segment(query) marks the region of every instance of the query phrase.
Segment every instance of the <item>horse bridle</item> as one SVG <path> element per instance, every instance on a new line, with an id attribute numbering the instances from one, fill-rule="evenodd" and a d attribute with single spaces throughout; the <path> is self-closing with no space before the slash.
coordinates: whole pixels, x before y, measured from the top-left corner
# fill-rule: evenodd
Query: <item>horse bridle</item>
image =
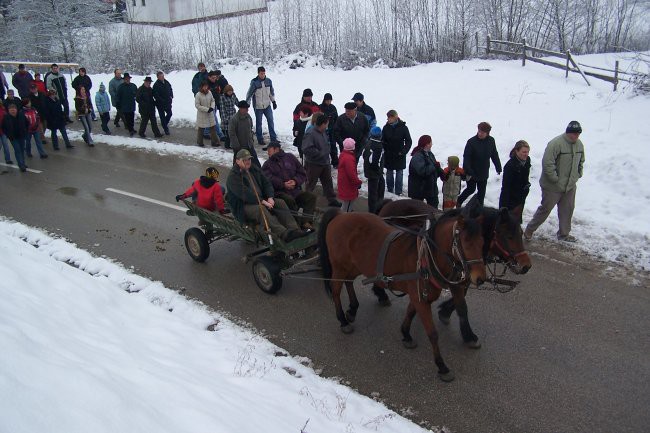
<path id="1" fill-rule="evenodd" d="M 521 252 L 515 253 L 505 246 L 498 240 L 498 236 L 497 231 L 495 226 L 492 239 L 490 246 L 490 251 L 493 247 L 498 250 L 505 263 L 511 266 L 517 265 L 517 258 L 524 255 L 528 254 L 526 250 L 522 250 Z"/>

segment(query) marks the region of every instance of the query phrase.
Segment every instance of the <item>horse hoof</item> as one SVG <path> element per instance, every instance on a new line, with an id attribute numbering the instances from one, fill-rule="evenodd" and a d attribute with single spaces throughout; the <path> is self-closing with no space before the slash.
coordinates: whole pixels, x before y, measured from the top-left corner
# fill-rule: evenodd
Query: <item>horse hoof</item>
<path id="1" fill-rule="evenodd" d="M 450 382 L 454 380 L 455 378 L 455 376 L 452 371 L 448 371 L 447 373 L 438 373 L 439 378 L 443 381 L 446 382 Z"/>
<path id="2" fill-rule="evenodd" d="M 405 348 L 410 349 L 415 349 L 417 346 L 417 342 L 413 341 L 415 340 L 408 341 L 404 341 L 404 340 L 402 341 Z"/>
<path id="3" fill-rule="evenodd" d="M 353 323 L 355 321 L 356 317 L 356 315 L 352 315 L 349 310 L 345 314 L 345 316 L 348 322 Z"/>
<path id="4" fill-rule="evenodd" d="M 386 307 L 391 306 L 392 303 L 391 303 L 390 299 L 386 298 L 384 299 L 380 299 L 378 300 L 378 304 L 383 307 Z"/>
<path id="5" fill-rule="evenodd" d="M 348 325 L 342 326 L 341 327 L 341 331 L 345 334 L 349 334 L 353 332 L 354 330 L 353 326 L 349 324 Z"/>
<path id="6" fill-rule="evenodd" d="M 465 342 L 465 345 L 470 348 L 473 349 L 480 349 L 482 345 L 481 344 L 478 340 L 474 341 L 471 341 Z"/>
<path id="7" fill-rule="evenodd" d="M 443 315 L 440 311 L 438 314 L 438 315 L 440 322 L 445 325 L 449 325 L 450 323 L 450 317 L 448 316 Z"/>

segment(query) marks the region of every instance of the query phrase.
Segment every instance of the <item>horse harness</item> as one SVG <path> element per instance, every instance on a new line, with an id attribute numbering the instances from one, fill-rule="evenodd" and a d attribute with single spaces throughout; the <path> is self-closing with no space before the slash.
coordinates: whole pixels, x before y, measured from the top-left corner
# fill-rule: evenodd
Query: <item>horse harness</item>
<path id="1" fill-rule="evenodd" d="M 441 280 L 450 285 L 469 284 L 469 266 L 478 262 L 483 263 L 482 259 L 466 260 L 459 236 L 460 232 L 455 221 L 452 230 L 453 234 L 452 243 L 452 255 L 445 253 L 452 265 L 452 271 L 449 277 L 444 276 L 440 270 L 431 250 L 431 244 L 437 250 L 438 248 L 434 241 L 430 239 L 427 233 L 428 222 L 418 233 L 405 227 L 396 226 L 397 230 L 392 231 L 385 237 L 378 255 L 375 276 L 363 280 L 362 284 L 383 283 L 395 296 L 402 296 L 406 294 L 396 295 L 390 287 L 391 282 L 417 280 L 419 298 L 423 301 L 428 297 L 428 290 L 422 282 L 427 281 L 437 289 L 442 290 Z M 388 250 L 391 244 L 404 233 L 414 234 L 417 238 L 417 245 L 418 255 L 415 272 L 398 274 L 390 276 L 384 274 L 384 268 Z M 459 269 L 455 257 L 460 261 L 461 266 Z M 452 280 L 455 275 L 459 275 L 460 279 Z"/>

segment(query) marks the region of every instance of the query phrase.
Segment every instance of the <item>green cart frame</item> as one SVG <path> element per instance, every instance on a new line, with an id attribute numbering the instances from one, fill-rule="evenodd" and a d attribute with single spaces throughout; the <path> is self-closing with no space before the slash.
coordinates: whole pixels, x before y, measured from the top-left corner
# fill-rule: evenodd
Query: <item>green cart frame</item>
<path id="1" fill-rule="evenodd" d="M 252 260 L 252 271 L 255 282 L 261 290 L 268 294 L 274 294 L 282 287 L 283 277 L 288 277 L 292 275 L 313 272 L 318 270 L 317 231 L 289 242 L 285 242 L 273 234 L 268 234 L 260 227 L 242 224 L 229 214 L 223 215 L 217 212 L 212 212 L 196 206 L 191 200 L 182 200 L 188 208 L 187 215 L 198 217 L 199 221 L 199 227 L 192 227 L 185 232 L 184 239 L 185 246 L 190 257 L 197 262 L 204 262 L 210 256 L 210 244 L 219 240 L 225 240 L 229 241 L 242 240 L 257 247 L 254 251 L 242 257 L 242 262 L 247 263 Z"/>

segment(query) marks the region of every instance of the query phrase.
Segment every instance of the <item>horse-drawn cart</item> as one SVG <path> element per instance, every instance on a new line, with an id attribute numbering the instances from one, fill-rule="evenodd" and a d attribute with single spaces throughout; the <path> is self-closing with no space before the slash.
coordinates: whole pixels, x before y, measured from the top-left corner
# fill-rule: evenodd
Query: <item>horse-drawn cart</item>
<path id="1" fill-rule="evenodd" d="M 283 277 L 318 270 L 317 235 L 316 231 L 287 243 L 273 234 L 264 232 L 263 228 L 242 224 L 229 214 L 223 215 L 217 212 L 212 212 L 198 207 L 191 200 L 182 200 L 188 208 L 187 215 L 199 217 L 199 227 L 192 227 L 185 232 L 184 241 L 189 255 L 197 262 L 204 262 L 210 254 L 210 244 L 219 240 L 225 240 L 229 241 L 242 240 L 257 247 L 254 251 L 243 256 L 242 260 L 245 264 L 252 260 L 252 271 L 254 279 L 259 288 L 266 293 L 271 294 L 275 293 L 281 288 Z"/>

